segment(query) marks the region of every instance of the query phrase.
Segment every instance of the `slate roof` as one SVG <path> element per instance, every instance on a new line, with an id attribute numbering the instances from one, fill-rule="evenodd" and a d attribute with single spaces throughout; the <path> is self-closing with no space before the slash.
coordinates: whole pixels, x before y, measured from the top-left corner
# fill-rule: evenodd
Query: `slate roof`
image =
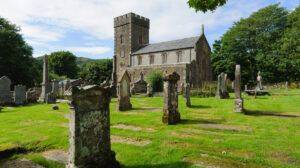
<path id="1" fill-rule="evenodd" d="M 165 51 L 180 49 L 189 48 L 193 48 L 195 45 L 200 36 L 195 36 L 197 37 L 193 37 L 181 39 L 170 41 L 163 42 L 151 44 L 149 44 L 132 53 L 132 55 L 142 54 L 149 53 Z"/>

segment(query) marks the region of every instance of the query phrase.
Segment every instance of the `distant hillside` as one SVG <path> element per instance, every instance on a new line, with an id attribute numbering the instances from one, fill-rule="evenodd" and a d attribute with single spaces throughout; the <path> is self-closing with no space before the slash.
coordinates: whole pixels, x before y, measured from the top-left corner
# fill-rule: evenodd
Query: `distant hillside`
<path id="1" fill-rule="evenodd" d="M 76 62 L 79 67 L 83 67 L 89 63 L 95 61 L 100 60 L 98 59 L 93 59 L 82 57 L 77 57 Z M 41 57 L 36 57 L 36 59 L 42 61 L 43 60 L 43 56 L 39 56 Z"/>

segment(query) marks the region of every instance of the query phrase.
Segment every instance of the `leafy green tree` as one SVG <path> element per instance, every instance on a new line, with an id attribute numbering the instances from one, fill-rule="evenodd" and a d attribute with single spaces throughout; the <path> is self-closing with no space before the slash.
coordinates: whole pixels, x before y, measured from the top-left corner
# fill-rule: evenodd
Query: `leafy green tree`
<path id="1" fill-rule="evenodd" d="M 153 90 L 153 92 L 159 92 L 163 91 L 163 74 L 161 70 L 157 71 L 152 71 L 147 78 L 147 82 L 152 84 Z"/>
<path id="2" fill-rule="evenodd" d="M 57 74 L 59 76 L 66 76 L 73 79 L 78 77 L 78 73 L 79 69 L 76 63 L 76 56 L 70 52 L 68 51 L 57 51 L 59 52 L 54 52 L 50 54 L 48 58 L 49 62 L 49 66 L 50 72 Z"/>
<path id="3" fill-rule="evenodd" d="M 113 63 L 112 59 L 101 59 L 103 60 L 99 60 L 89 63 L 85 66 L 80 74 L 80 77 L 85 80 L 86 80 L 91 83 L 95 84 L 99 84 L 108 78 L 110 79 L 111 77 L 113 67 Z"/>
<path id="4" fill-rule="evenodd" d="M 12 85 L 18 84 L 22 84 L 27 86 L 27 88 L 32 86 L 36 84 L 41 81 L 40 76 L 41 71 L 39 70 L 35 60 L 32 56 L 32 47 L 27 44 L 20 33 L 20 27 L 16 26 L 5 19 L 0 17 L 0 76 L 8 76 L 12 81 Z"/>
<path id="5" fill-rule="evenodd" d="M 211 57 L 215 75 L 225 72 L 229 75 L 230 79 L 234 79 L 234 69 L 236 64 L 240 64 L 242 68 L 243 83 L 255 83 L 257 72 L 261 71 L 265 81 L 274 82 L 278 81 L 278 74 L 282 74 L 282 67 L 278 66 L 278 65 L 282 59 L 278 55 L 280 45 L 277 41 L 282 37 L 287 19 L 288 13 L 284 8 L 278 7 L 279 4 L 275 4 L 266 7 L 255 12 L 246 19 L 242 18 L 240 21 L 234 23 L 232 27 L 222 36 L 220 40 L 215 41 L 213 48 L 213 53 Z"/>
<path id="6" fill-rule="evenodd" d="M 208 11 L 208 10 L 213 11 L 218 7 L 220 7 L 224 5 L 225 5 L 227 0 L 188 0 L 188 2 L 187 2 L 191 8 L 194 8 L 196 12 L 200 11 L 204 12 L 204 13 Z"/>

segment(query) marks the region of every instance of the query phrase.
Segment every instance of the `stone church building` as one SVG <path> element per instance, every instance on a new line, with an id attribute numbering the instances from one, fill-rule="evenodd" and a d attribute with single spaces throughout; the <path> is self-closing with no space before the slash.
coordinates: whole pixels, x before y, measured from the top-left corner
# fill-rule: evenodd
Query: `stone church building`
<path id="1" fill-rule="evenodd" d="M 114 82 L 121 77 L 120 76 L 125 69 L 129 72 L 132 83 L 136 82 L 142 78 L 140 77 L 145 77 L 145 80 L 152 71 L 162 70 L 164 72 L 170 70 L 175 70 L 180 76 L 180 80 L 178 84 L 185 83 L 191 83 L 191 88 L 198 88 L 202 87 L 203 82 L 212 80 L 212 70 L 210 61 L 211 49 L 204 34 L 204 28 L 202 25 L 202 34 L 199 36 L 163 42 L 157 43 L 149 44 L 149 36 L 150 20 L 146 18 L 133 13 L 129 13 L 124 15 L 114 18 L 114 58 L 113 81 Z"/>

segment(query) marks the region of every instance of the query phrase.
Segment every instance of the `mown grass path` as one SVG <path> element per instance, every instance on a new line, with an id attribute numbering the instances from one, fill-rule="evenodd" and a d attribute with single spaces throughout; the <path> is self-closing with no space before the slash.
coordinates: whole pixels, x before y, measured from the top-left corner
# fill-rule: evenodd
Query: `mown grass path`
<path id="1" fill-rule="evenodd" d="M 179 110 L 182 120 L 178 125 L 162 125 L 162 115 L 163 97 L 150 98 L 139 96 L 132 97 L 133 110 L 123 112 L 115 112 L 116 99 L 112 99 L 110 106 L 111 112 L 111 121 L 112 149 L 117 153 L 117 158 L 124 167 L 133 168 L 139 168 L 143 167 L 150 168 L 190 168 L 202 166 L 223 167 L 300 167 L 300 116 L 300 95 L 295 94 L 286 96 L 279 95 L 271 96 L 257 96 L 256 100 L 252 95 L 244 97 L 245 108 L 248 115 L 233 112 L 233 93 L 231 99 L 197 98 L 191 98 L 192 108 L 185 107 L 185 98 L 179 95 Z M 63 167 L 63 165 L 43 158 L 41 152 L 52 149 L 68 150 L 68 104 L 59 102 L 59 111 L 52 110 L 52 105 L 38 104 L 12 108 L 4 108 L 0 114 L 0 152 L 18 146 L 32 152 L 25 154 L 14 154 L 11 158 L 24 157 L 47 167 Z M 300 90 L 292 90 L 287 92 L 300 93 Z M 0 158 L 0 164 L 9 158 Z"/>

